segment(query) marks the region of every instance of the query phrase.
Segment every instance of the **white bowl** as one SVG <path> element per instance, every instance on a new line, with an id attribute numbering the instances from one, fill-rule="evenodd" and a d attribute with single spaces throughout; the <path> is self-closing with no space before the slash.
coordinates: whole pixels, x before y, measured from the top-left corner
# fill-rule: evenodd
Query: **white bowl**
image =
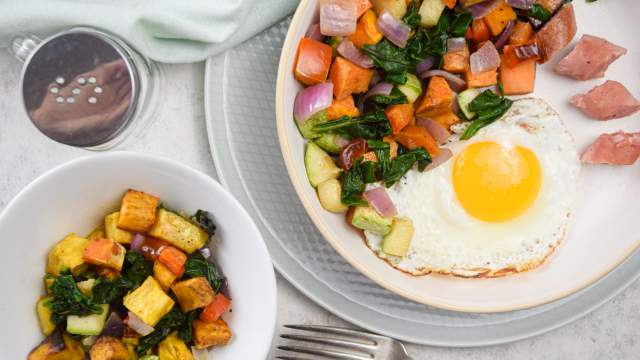
<path id="1" fill-rule="evenodd" d="M 261 359 L 267 356 L 275 328 L 276 314 L 276 291 L 274 271 L 265 245 L 257 228 L 242 206 L 218 183 L 209 177 L 191 168 L 173 161 L 124 151 L 81 158 L 62 165 L 44 174 L 19 193 L 0 215 L 0 231 L 3 249 L 0 253 L 0 281 L 3 297 L 0 303 L 0 359 L 21 359 L 44 338 L 39 329 L 35 312 L 35 301 L 44 293 L 43 278 L 47 253 L 54 244 L 70 232 L 86 234 L 101 223 L 105 214 L 116 209 L 126 188 L 134 188 L 159 196 L 168 207 L 183 210 L 189 213 L 201 208 L 211 213 L 218 228 L 215 238 L 219 241 L 214 255 L 227 278 L 233 301 L 233 312 L 225 316 L 234 334 L 229 346 L 212 349 L 210 359 Z"/>
<path id="2" fill-rule="evenodd" d="M 554 255 L 539 269 L 502 278 L 488 279 L 468 279 L 435 275 L 414 277 L 395 270 L 375 256 L 363 243 L 361 236 L 345 223 L 344 215 L 331 214 L 321 208 L 315 192 L 307 180 L 303 158 L 305 140 L 301 137 L 292 119 L 294 97 L 302 86 L 293 78 L 293 68 L 298 43 L 310 25 L 318 21 L 318 0 L 302 0 L 292 21 L 281 55 L 276 92 L 276 108 L 278 135 L 287 170 L 297 193 L 309 215 L 323 235 L 346 260 L 366 276 L 389 290 L 414 301 L 451 310 L 469 312 L 498 312 L 527 308 L 553 301 L 576 292 L 599 279 L 617 266 L 640 245 L 637 216 L 640 212 L 640 185 L 640 167 L 586 166 L 582 171 L 579 185 L 579 197 L 567 236 Z M 600 1 L 588 4 L 583 0 L 573 2 L 579 27 L 574 43 L 585 33 L 596 35 L 628 48 L 629 53 L 612 64 L 606 74 L 606 78 L 622 82 L 636 97 L 640 97 L 640 73 L 637 69 L 640 58 L 637 36 L 636 14 L 640 14 L 640 1 Z M 597 84 L 602 83 L 603 79 L 582 82 L 554 74 L 552 66 L 573 47 L 570 46 L 548 64 L 539 67 L 535 95 L 544 99 L 558 111 L 574 136 L 581 151 L 601 133 L 620 130 L 640 131 L 639 114 L 627 118 L 605 122 L 590 120 L 569 105 L 569 98 L 578 93 L 584 93 Z"/>

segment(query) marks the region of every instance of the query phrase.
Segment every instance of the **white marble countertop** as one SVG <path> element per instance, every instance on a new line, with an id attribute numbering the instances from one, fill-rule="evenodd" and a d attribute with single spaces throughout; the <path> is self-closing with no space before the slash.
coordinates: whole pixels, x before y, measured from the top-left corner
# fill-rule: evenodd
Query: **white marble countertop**
<path id="1" fill-rule="evenodd" d="M 639 358 L 640 351 L 640 283 L 636 283 L 598 310 L 582 319 L 562 328 L 534 338 L 506 345 L 467 349 L 453 349 L 408 345 L 409 352 L 416 360 L 493 359 L 624 359 Z M 68 160 L 88 154 L 89 152 L 56 144 L 43 136 L 30 124 L 21 107 L 18 95 L 20 64 L 0 48 L 0 210 L 4 207 L 21 189 L 45 171 Z M 164 66 L 170 90 L 164 97 L 158 117 L 142 140 L 126 150 L 145 152 L 178 160 L 216 178 L 215 170 L 209 152 L 204 119 L 203 100 L 203 88 L 204 70 L 203 64 Z M 282 324 L 298 323 L 349 326 L 347 324 L 315 304 L 291 286 L 286 280 L 278 275 L 278 334 Z"/>

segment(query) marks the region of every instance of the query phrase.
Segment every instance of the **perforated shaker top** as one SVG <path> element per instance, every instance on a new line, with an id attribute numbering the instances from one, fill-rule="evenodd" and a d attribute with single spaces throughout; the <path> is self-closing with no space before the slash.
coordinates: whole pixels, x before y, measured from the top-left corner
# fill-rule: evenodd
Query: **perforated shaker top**
<path id="1" fill-rule="evenodd" d="M 90 29 L 75 29 L 57 35 L 46 40 L 27 58 L 23 74 L 22 93 L 25 107 L 29 116 L 38 129 L 53 140 L 72 146 L 89 147 L 105 143 L 119 134 L 127 125 L 133 115 L 138 93 L 138 78 L 129 56 L 117 42 L 104 33 Z"/>

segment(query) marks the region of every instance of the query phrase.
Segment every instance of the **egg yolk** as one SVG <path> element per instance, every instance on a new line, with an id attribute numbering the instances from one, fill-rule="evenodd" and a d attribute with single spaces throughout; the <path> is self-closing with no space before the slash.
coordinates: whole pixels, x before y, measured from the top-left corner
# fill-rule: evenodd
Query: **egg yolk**
<path id="1" fill-rule="evenodd" d="M 514 218 L 525 212 L 534 202 L 539 192 L 541 184 L 541 170 L 539 162 L 536 156 L 532 151 L 520 146 L 509 147 L 493 142 L 479 142 L 469 146 L 456 157 L 453 168 L 453 183 L 457 198 L 467 212 L 476 218 L 489 222 L 503 222 Z"/>

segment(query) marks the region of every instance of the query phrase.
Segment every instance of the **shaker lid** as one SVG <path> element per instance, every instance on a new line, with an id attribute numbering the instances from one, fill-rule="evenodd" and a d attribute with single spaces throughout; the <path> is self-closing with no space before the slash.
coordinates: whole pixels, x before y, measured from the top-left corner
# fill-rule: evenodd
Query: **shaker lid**
<path id="1" fill-rule="evenodd" d="M 46 39 L 34 49 L 26 59 L 22 80 L 22 95 L 27 114 L 38 129 L 47 136 L 58 142 L 74 146 L 89 147 L 105 143 L 116 136 L 125 128 L 134 114 L 139 90 L 138 77 L 130 57 L 124 48 L 110 35 L 91 28 L 74 28 Z"/>

